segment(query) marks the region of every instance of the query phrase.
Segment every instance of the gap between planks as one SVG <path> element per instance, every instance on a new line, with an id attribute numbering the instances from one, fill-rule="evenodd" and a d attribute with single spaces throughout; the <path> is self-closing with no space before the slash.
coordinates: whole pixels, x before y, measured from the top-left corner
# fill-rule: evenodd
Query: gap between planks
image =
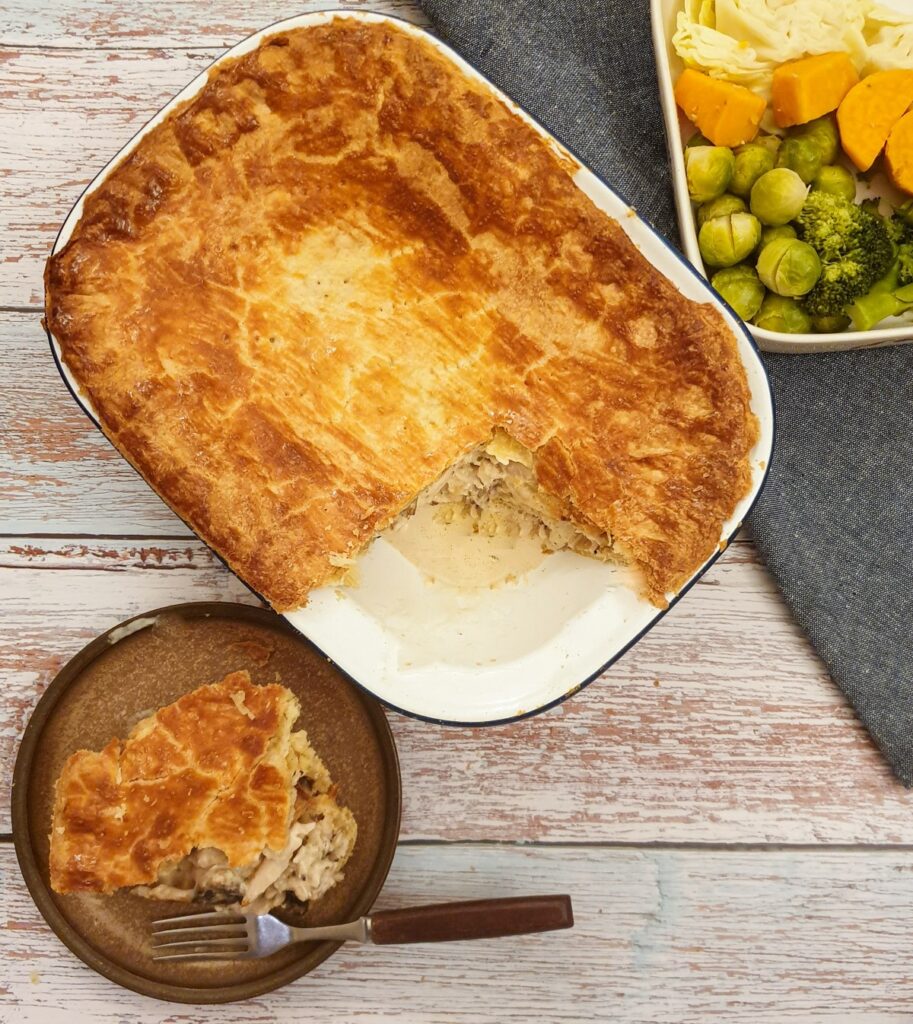
<path id="1" fill-rule="evenodd" d="M 731 842 L 613 841 L 607 840 L 579 841 L 455 839 L 406 839 L 397 839 L 397 847 L 402 849 L 465 848 L 516 850 L 571 851 L 685 852 L 730 853 L 769 853 L 773 854 L 826 852 L 830 854 L 879 854 L 894 855 L 913 852 L 913 843 L 762 843 Z M 0 848 L 13 846 L 15 841 L 14 833 L 0 833 Z"/>

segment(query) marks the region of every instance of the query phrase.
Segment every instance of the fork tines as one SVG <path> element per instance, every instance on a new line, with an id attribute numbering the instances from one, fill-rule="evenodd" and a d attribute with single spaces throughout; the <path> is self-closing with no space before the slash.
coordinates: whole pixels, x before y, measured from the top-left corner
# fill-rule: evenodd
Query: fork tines
<path id="1" fill-rule="evenodd" d="M 211 910 L 192 913 L 185 915 L 168 917 L 154 920 L 150 923 L 153 928 L 160 925 L 193 924 L 203 921 L 211 921 L 216 920 L 223 921 L 227 924 L 244 924 L 247 916 L 242 913 L 235 913 L 217 910 Z"/>
<path id="2" fill-rule="evenodd" d="M 159 919 L 152 922 L 152 959 L 178 961 L 232 960 L 248 956 L 247 920 L 244 915 L 227 913 L 219 911 L 205 911 L 199 913 Z M 161 943 L 160 939 L 174 940 Z"/>

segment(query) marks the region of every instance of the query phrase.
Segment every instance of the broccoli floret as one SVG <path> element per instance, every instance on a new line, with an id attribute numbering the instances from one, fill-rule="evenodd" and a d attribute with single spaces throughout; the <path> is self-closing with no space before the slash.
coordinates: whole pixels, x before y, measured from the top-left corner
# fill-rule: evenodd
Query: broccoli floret
<path id="1" fill-rule="evenodd" d="M 895 250 L 898 278 L 898 286 L 903 287 L 913 283 L 913 223 L 905 220 L 900 210 L 893 216 L 886 220 L 886 227 Z"/>
<path id="2" fill-rule="evenodd" d="M 839 259 L 849 251 L 858 248 L 858 240 L 865 213 L 870 213 L 860 206 L 838 195 L 813 190 L 808 196 L 802 209 L 795 222 L 799 237 L 815 248 L 822 260 L 829 262 Z"/>
<path id="3" fill-rule="evenodd" d="M 858 260 L 854 254 L 833 262 L 822 264 L 822 271 L 818 281 L 806 297 L 804 304 L 809 314 L 815 317 L 836 316 L 842 314 L 855 299 L 867 292 L 871 284 L 871 275 L 867 262 Z"/>
<path id="4" fill-rule="evenodd" d="M 797 236 L 817 250 L 823 267 L 820 279 L 804 301 L 812 316 L 829 316 L 842 314 L 848 305 L 868 291 L 875 281 L 882 277 L 895 259 L 895 248 L 884 220 L 878 214 L 839 195 L 814 191 L 808 197 L 796 221 Z"/>
<path id="5" fill-rule="evenodd" d="M 870 197 L 862 200 L 859 204 L 862 209 L 871 213 L 876 216 L 881 216 L 880 209 L 880 201 L 878 198 Z"/>

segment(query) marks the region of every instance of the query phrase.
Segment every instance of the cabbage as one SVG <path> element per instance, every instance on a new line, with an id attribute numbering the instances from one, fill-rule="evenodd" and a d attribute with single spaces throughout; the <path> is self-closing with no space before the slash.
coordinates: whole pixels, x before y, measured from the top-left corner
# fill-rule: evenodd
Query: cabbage
<path id="1" fill-rule="evenodd" d="M 685 0 L 685 8 L 684 12 L 688 20 L 699 25 L 704 26 L 712 27 L 714 22 L 714 0 Z"/>
<path id="2" fill-rule="evenodd" d="M 775 66 L 808 55 L 839 51 L 847 51 L 860 67 L 865 61 L 866 43 L 863 33 L 866 13 L 872 5 L 870 0 L 716 0 L 716 29 L 750 44 L 760 58 Z"/>
<path id="3" fill-rule="evenodd" d="M 913 0 L 892 0 L 893 8 L 880 7 L 874 0 L 685 0 L 672 40 L 674 48 L 685 64 L 716 77 L 742 84 L 769 98 L 773 72 L 778 65 L 804 56 L 837 51 L 846 52 L 863 73 L 884 68 L 913 68 Z M 904 4 L 910 13 L 895 9 Z"/>
<path id="4" fill-rule="evenodd" d="M 866 74 L 876 70 L 896 69 L 913 69 L 913 23 L 902 26 L 892 27 L 886 26 L 881 28 L 870 37 L 868 52 L 868 61 L 865 67 Z"/>
<path id="5" fill-rule="evenodd" d="M 866 25 L 866 37 L 868 45 L 868 59 L 864 69 L 867 74 L 878 70 L 897 69 L 913 69 L 913 8 L 909 14 L 883 7 L 876 7 L 869 15 Z"/>
<path id="6" fill-rule="evenodd" d="M 867 26 L 876 26 L 880 24 L 901 26 L 909 24 L 913 19 L 913 0 L 895 0 L 891 8 L 877 5 L 867 15 Z M 899 9 L 906 6 L 906 11 Z"/>
<path id="7" fill-rule="evenodd" d="M 686 65 L 697 68 L 711 75 L 751 87 L 769 88 L 769 79 L 773 69 L 767 62 L 758 60 L 754 50 L 731 37 L 712 28 L 703 26 L 688 19 L 685 11 L 678 15 L 677 30 L 673 38 L 673 43 L 677 52 Z"/>

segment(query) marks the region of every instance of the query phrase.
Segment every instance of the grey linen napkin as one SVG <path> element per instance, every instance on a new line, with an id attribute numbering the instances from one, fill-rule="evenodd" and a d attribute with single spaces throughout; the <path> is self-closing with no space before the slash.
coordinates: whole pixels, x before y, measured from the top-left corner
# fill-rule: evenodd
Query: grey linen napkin
<path id="1" fill-rule="evenodd" d="M 913 787 L 913 673 L 910 648 L 913 596 L 913 345 L 883 349 L 811 356 L 766 356 L 777 403 L 777 447 L 770 479 L 749 523 L 757 545 L 792 611 L 903 783 Z M 530 112 L 629 201 L 648 222 L 673 241 L 677 238 L 662 120 L 657 93 L 647 0 L 420 0 L 437 33 Z"/>

